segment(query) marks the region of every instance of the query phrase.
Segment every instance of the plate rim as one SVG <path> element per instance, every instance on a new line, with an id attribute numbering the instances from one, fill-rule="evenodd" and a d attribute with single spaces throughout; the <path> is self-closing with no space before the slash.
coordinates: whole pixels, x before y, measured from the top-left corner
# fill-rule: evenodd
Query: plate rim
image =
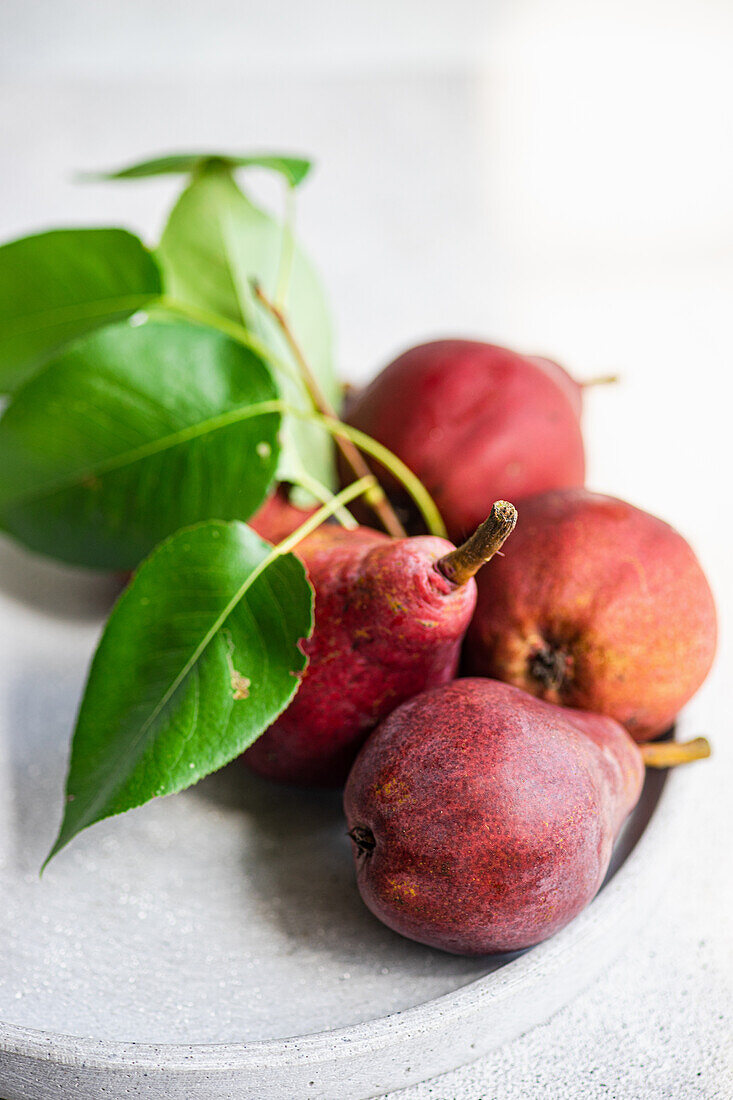
<path id="1" fill-rule="evenodd" d="M 72 1069 L 82 1067 L 88 1071 L 160 1070 L 162 1060 L 167 1074 L 263 1069 L 351 1060 L 355 1056 L 384 1050 L 387 1045 L 444 1027 L 449 1021 L 475 1015 L 479 1010 L 513 992 L 538 971 L 552 971 L 555 965 L 566 966 L 568 948 L 596 933 L 600 925 L 611 923 L 619 906 L 634 902 L 636 881 L 641 877 L 663 878 L 656 839 L 669 830 L 678 808 L 672 793 L 681 786 L 676 773 L 665 772 L 648 821 L 627 857 L 589 905 L 561 931 L 490 973 L 474 979 L 449 992 L 386 1015 L 341 1027 L 291 1036 L 217 1043 L 165 1043 L 101 1039 L 16 1025 L 0 1020 L 0 1052 L 48 1063 L 56 1063 Z"/>

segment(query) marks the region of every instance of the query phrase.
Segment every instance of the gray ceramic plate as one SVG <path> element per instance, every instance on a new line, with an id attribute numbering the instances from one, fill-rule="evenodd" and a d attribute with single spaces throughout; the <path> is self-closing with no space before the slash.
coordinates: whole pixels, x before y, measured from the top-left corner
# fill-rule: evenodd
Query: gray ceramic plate
<path id="1" fill-rule="evenodd" d="M 37 872 L 57 825 L 70 728 L 99 625 L 99 609 L 108 596 L 104 582 L 90 582 L 0 548 L 0 612 L 4 626 L 0 687 L 0 1096 L 5 1100 L 158 1098 L 195 1100 L 371 1097 L 416 1082 L 479 1056 L 549 1017 L 607 965 L 652 906 L 664 874 L 681 778 L 650 774 L 644 795 L 617 848 L 611 880 L 581 917 L 551 941 L 519 956 L 467 961 L 402 940 L 379 924 L 363 906 L 356 890 L 338 797 L 275 789 L 233 765 L 190 790 L 89 830 L 53 863 L 41 882 Z"/>

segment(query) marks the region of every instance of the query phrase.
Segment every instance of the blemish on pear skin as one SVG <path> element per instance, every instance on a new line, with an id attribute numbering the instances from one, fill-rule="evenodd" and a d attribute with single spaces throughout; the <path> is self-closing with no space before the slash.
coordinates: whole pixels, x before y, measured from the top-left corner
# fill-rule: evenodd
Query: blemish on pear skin
<path id="1" fill-rule="evenodd" d="M 376 797 L 383 801 L 388 801 L 393 808 L 401 805 L 410 799 L 410 790 L 408 785 L 394 776 L 382 784 L 375 787 L 374 792 Z"/>
<path id="2" fill-rule="evenodd" d="M 403 904 L 409 898 L 415 898 L 417 895 L 415 888 L 408 884 L 395 879 L 388 879 L 388 883 L 392 890 L 396 904 Z"/>
<path id="3" fill-rule="evenodd" d="M 394 712 L 367 743 L 350 774 L 346 790 L 347 819 L 390 821 L 382 836 L 382 862 L 370 864 L 358 884 L 371 909 L 396 931 L 437 947 L 468 954 L 513 950 L 545 939 L 569 921 L 595 893 L 606 871 L 611 841 L 638 796 L 644 774 L 636 749 L 619 727 L 601 725 L 597 745 L 575 720 L 576 711 L 558 711 L 495 681 L 468 678 L 445 686 Z M 375 795 L 393 779 L 411 787 L 411 802 L 399 809 Z M 606 767 L 609 754 L 621 766 L 634 767 L 636 782 L 618 790 L 614 770 Z M 459 753 L 453 735 L 457 713 L 471 733 L 472 754 Z M 437 750 L 450 767 L 434 768 Z M 495 795 L 486 802 L 488 781 Z M 520 706 L 524 715 L 521 722 L 514 723 Z M 430 810 L 421 818 L 421 808 L 427 802 Z M 433 805 L 441 806 L 440 818 L 434 815 Z"/>
<path id="4" fill-rule="evenodd" d="M 432 539 L 412 545 L 366 529 L 342 536 L 339 528 L 324 526 L 299 545 L 298 552 L 316 592 L 314 629 L 305 647 L 310 661 L 300 690 L 270 729 L 247 750 L 247 765 L 272 778 L 311 785 L 340 786 L 366 735 L 398 704 L 426 687 L 439 685 L 454 677 L 462 636 L 473 607 L 473 598 L 448 599 L 444 612 L 439 605 L 424 607 L 423 594 L 427 585 L 431 592 L 436 548 Z M 414 621 L 415 611 L 439 622 L 437 628 Z M 388 816 L 399 813 L 401 808 L 390 800 L 380 802 Z M 404 581 L 415 574 L 418 579 L 415 586 Z M 389 778 L 390 773 L 374 777 L 375 782 Z M 408 809 L 417 796 L 409 794 Z"/>
<path id="5" fill-rule="evenodd" d="M 249 697 L 251 682 L 249 678 L 245 677 L 235 670 L 232 670 L 231 683 L 233 691 L 233 700 L 238 701 L 244 700 Z"/>

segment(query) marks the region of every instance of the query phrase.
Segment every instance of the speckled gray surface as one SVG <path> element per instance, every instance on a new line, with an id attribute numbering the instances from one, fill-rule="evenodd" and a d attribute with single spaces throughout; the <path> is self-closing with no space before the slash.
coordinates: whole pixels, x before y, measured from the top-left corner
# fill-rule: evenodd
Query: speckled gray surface
<path id="1" fill-rule="evenodd" d="M 8 767 L 2 777 L 10 795 L 11 814 L 2 841 L 0 936 L 4 944 L 0 981 L 0 1018 L 19 1026 L 119 1041 L 209 1043 L 275 1038 L 359 1022 L 450 991 L 487 971 L 486 961 L 462 960 L 401 941 L 369 915 L 353 886 L 350 846 L 345 833 L 339 795 L 279 790 L 235 765 L 178 798 L 158 801 L 124 818 L 103 823 L 59 856 L 39 880 L 38 871 L 56 824 L 68 749 L 67 740 L 88 655 L 81 649 L 79 664 L 68 661 L 74 629 L 66 625 L 66 673 L 60 673 L 58 660 L 28 653 L 7 658 L 0 727 Z"/>
<path id="2" fill-rule="evenodd" d="M 679 927 L 676 914 L 662 913 L 654 928 L 644 933 L 593 987 L 552 1019 L 491 1056 L 416 1087 L 389 1094 L 389 1100 L 524 1100 L 528 1097 L 551 1097 L 555 1100 L 729 1100 L 733 1095 L 733 1068 L 730 955 L 722 946 Z"/>
<path id="3" fill-rule="evenodd" d="M 38 877 L 38 870 L 56 829 L 71 729 L 91 645 L 98 630 L 93 600 L 103 605 L 111 586 L 38 561 L 29 562 L 6 542 L 0 546 L 0 565 L 76 588 L 80 611 L 89 601 L 91 617 L 68 620 L 0 594 L 3 617 L 11 626 L 0 671 L 0 782 L 5 791 L 5 827 L 0 838 L 0 934 L 4 947 L 0 977 L 0 1019 L 19 1027 L 125 1042 L 222 1043 L 286 1037 L 359 1023 L 416 1005 L 451 991 L 505 964 L 508 958 L 460 959 L 399 938 L 375 920 L 361 902 L 356 890 L 339 794 L 282 789 L 257 778 L 236 763 L 179 797 L 160 800 L 84 833 Z"/>
<path id="4" fill-rule="evenodd" d="M 399 939 L 372 919 L 354 889 L 337 796 L 290 792 L 285 805 L 273 798 L 273 788 L 231 767 L 183 796 L 155 802 L 119 821 L 109 821 L 82 836 L 38 880 L 37 868 L 53 833 L 71 724 L 85 664 L 110 587 L 25 557 L 5 542 L 0 551 L 7 586 L 0 598 L 10 630 L 2 643 L 2 831 L 0 881 L 4 882 L 0 929 L 5 946 L 0 976 L 0 1019 L 18 1026 L 111 1040 L 214 1043 L 295 1035 L 373 1019 L 451 991 L 486 972 L 486 960 L 459 960 Z M 675 806 L 681 816 L 669 834 L 678 868 L 653 918 L 595 986 L 543 1027 L 443 1080 L 401 1093 L 402 1100 L 515 1098 L 535 1094 L 570 1097 L 633 1096 L 643 1067 L 645 1097 L 726 1097 L 730 1091 L 730 937 L 718 916 L 732 900 L 715 855 L 729 810 L 726 767 L 731 747 L 723 741 L 716 764 L 699 765 L 683 780 Z M 696 729 L 714 729 L 715 681 L 690 712 Z M 27 585 L 23 599 L 12 578 Z M 648 904 L 640 883 L 639 906 Z M 77 602 L 64 604 L 74 588 Z"/>

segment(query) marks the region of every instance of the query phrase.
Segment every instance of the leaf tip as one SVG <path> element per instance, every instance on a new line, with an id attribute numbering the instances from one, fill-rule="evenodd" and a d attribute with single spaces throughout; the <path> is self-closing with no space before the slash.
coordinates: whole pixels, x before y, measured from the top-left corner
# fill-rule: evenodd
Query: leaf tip
<path id="1" fill-rule="evenodd" d="M 294 162 L 288 175 L 288 181 L 292 189 L 297 188 L 306 178 L 312 171 L 314 167 L 314 160 L 303 158 L 294 158 Z"/>
<path id="2" fill-rule="evenodd" d="M 61 842 L 61 834 L 59 834 L 48 854 L 42 863 L 39 870 L 39 879 L 42 879 L 46 869 L 51 861 L 60 851 L 64 847 L 66 843 L 65 841 Z"/>
<path id="3" fill-rule="evenodd" d="M 45 871 L 49 864 L 69 843 L 79 831 L 79 829 L 68 825 L 68 816 L 65 810 L 56 838 L 46 857 L 43 861 L 39 870 L 39 878 L 42 878 Z M 67 795 L 65 799 L 65 805 L 74 800 L 74 796 Z"/>

